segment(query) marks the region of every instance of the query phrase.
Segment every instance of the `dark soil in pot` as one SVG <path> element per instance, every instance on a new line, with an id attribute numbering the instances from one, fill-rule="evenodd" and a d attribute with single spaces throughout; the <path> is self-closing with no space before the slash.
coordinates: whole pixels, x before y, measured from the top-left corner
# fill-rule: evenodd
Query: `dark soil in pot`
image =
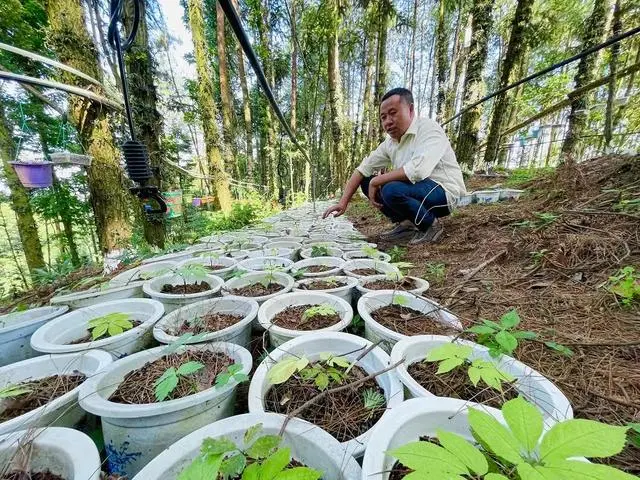
<path id="1" fill-rule="evenodd" d="M 178 384 L 164 401 L 181 398 L 207 389 L 213 386 L 217 375 L 226 370 L 228 366 L 233 365 L 233 360 L 223 353 L 206 350 L 199 351 L 195 350 L 189 350 L 183 353 L 173 353 L 162 357 L 126 374 L 123 380 L 118 386 L 114 393 L 109 397 L 109 401 L 127 404 L 141 404 L 156 403 L 154 382 L 163 375 L 166 370 L 172 367 L 177 370 L 183 364 L 193 361 L 205 364 L 203 368 L 190 375 L 179 376 Z"/>
<path id="2" fill-rule="evenodd" d="M 78 339 L 72 341 L 67 344 L 70 345 L 74 345 L 78 344 L 87 343 L 104 339 L 110 337 L 107 331 L 106 333 L 95 339 L 92 338 L 92 334 L 88 329 L 85 335 Z M 137 320 L 132 320 L 128 320 L 133 324 L 132 328 L 121 333 L 123 333 L 137 327 L 143 323 Z"/>
<path id="3" fill-rule="evenodd" d="M 358 386 L 323 396 L 315 403 L 301 412 L 297 416 L 323 428 L 341 442 L 349 441 L 363 434 L 375 425 L 385 411 L 386 404 L 372 409 L 365 409 L 363 395 L 366 390 L 373 390 L 384 396 L 384 390 L 376 383 L 375 379 L 370 379 Z M 307 401 L 317 397 L 322 392 L 315 384 L 313 379 L 304 381 L 299 375 L 295 375 L 283 383 L 272 386 L 266 394 L 265 403 L 265 410 L 280 413 L 285 415 L 299 407 Z M 342 381 L 343 385 L 357 380 L 366 377 L 367 373 L 358 366 L 352 368 L 347 378 Z M 328 388 L 333 388 L 337 385 L 332 382 Z"/>
<path id="4" fill-rule="evenodd" d="M 278 283 L 272 282 L 266 285 L 260 284 L 262 283 L 257 283 L 233 289 L 229 292 L 235 295 L 247 297 L 260 297 L 270 295 L 278 292 L 284 289 L 284 286 Z"/>
<path id="5" fill-rule="evenodd" d="M 459 333 L 454 329 L 449 327 L 418 311 L 408 307 L 393 304 L 382 307 L 371 312 L 371 317 L 377 322 L 383 326 L 398 333 L 411 336 L 412 335 L 428 334 L 449 335 Z"/>
<path id="6" fill-rule="evenodd" d="M 176 285 L 168 284 L 163 285 L 161 289 L 161 293 L 170 294 L 178 294 L 182 295 L 187 294 L 191 294 L 204 292 L 213 289 L 208 283 L 204 282 L 197 282 L 195 283 L 180 284 Z"/>
<path id="7" fill-rule="evenodd" d="M 412 279 L 406 277 L 399 281 L 395 281 L 386 279 L 377 280 L 369 282 L 364 283 L 363 287 L 372 290 L 396 290 L 405 291 L 412 290 L 417 288 L 416 282 Z"/>
<path id="8" fill-rule="evenodd" d="M 311 266 L 305 267 L 301 269 L 303 271 L 307 273 L 319 273 L 328 271 L 337 268 L 332 266 L 326 265 L 313 265 Z"/>
<path id="9" fill-rule="evenodd" d="M 66 480 L 62 477 L 54 474 L 48 470 L 43 472 L 37 472 L 13 471 L 3 475 L 1 480 Z"/>
<path id="10" fill-rule="evenodd" d="M 339 280 L 331 281 L 320 279 L 311 282 L 299 284 L 298 288 L 304 290 L 327 290 L 341 287 L 347 284 L 346 282 Z"/>
<path id="11" fill-rule="evenodd" d="M 340 322 L 342 318 L 336 313 L 325 315 L 317 314 L 303 319 L 304 312 L 308 309 L 314 307 L 314 305 L 301 305 L 288 307 L 274 316 L 271 320 L 272 323 L 280 327 L 293 330 L 316 330 L 332 326 Z"/>
<path id="12" fill-rule="evenodd" d="M 188 332 L 193 333 L 194 335 L 211 332 L 215 332 L 231 326 L 240 321 L 244 317 L 237 315 L 222 313 L 210 313 L 192 320 L 186 320 L 176 329 L 172 331 L 172 335 L 180 336 Z"/>
<path id="13" fill-rule="evenodd" d="M 22 382 L 15 385 L 21 387 L 30 389 L 30 392 L 13 397 L 0 400 L 0 422 L 4 422 L 12 419 L 29 412 L 46 404 L 69 392 L 80 385 L 85 380 L 86 376 L 78 371 L 74 371 L 71 375 L 54 375 L 35 380 Z"/>
<path id="14" fill-rule="evenodd" d="M 488 406 L 500 409 L 505 402 L 518 397 L 519 393 L 514 384 L 506 382 L 502 383 L 502 392 L 489 387 L 482 382 L 475 386 L 471 382 L 465 368 L 456 368 L 449 372 L 436 375 L 438 368 L 438 362 L 427 362 L 419 361 L 408 366 L 407 371 L 420 385 L 436 396 L 454 398 L 481 403 Z"/>
<path id="15" fill-rule="evenodd" d="M 359 269 L 350 270 L 350 272 L 356 275 L 363 276 L 370 276 L 380 274 L 380 272 L 372 268 L 357 268 Z"/>

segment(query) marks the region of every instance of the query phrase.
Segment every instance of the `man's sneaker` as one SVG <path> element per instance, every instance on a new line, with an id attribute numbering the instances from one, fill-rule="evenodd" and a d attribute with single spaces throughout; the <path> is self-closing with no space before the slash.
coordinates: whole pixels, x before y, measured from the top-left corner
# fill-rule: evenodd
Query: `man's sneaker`
<path id="1" fill-rule="evenodd" d="M 409 243 L 409 245 L 416 245 L 424 243 L 434 243 L 438 241 L 441 237 L 443 233 L 443 228 L 441 224 L 436 219 L 431 226 L 425 231 L 420 231 L 414 235 L 413 239 Z"/>
<path id="2" fill-rule="evenodd" d="M 391 241 L 397 241 L 407 239 L 412 237 L 417 233 L 417 229 L 413 223 L 408 220 L 406 220 L 399 223 L 391 230 L 380 235 L 380 240 Z"/>

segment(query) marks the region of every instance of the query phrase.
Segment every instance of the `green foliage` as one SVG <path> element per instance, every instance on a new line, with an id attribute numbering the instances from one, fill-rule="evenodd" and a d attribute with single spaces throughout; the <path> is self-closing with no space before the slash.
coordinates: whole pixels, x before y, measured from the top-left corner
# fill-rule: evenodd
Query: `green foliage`
<path id="1" fill-rule="evenodd" d="M 538 266 L 541 265 L 542 261 L 543 261 L 545 256 L 550 251 L 547 249 L 542 249 L 538 251 L 529 252 L 532 260 L 534 264 L 534 266 Z"/>
<path id="2" fill-rule="evenodd" d="M 281 360 L 272 367 L 267 374 L 267 379 L 273 384 L 280 384 L 285 382 L 298 372 L 304 380 L 313 380 L 315 385 L 321 390 L 326 389 L 332 383 L 341 383 L 346 377 L 352 366 L 348 359 L 328 353 L 324 352 L 320 354 L 319 361 L 312 363 L 305 357 L 291 357 Z"/>
<path id="3" fill-rule="evenodd" d="M 408 306 L 410 303 L 410 299 L 407 297 L 403 295 L 397 294 L 393 294 L 392 300 L 392 304 L 394 305 L 403 306 Z"/>
<path id="4" fill-rule="evenodd" d="M 606 287 L 609 292 L 613 293 L 616 297 L 620 298 L 621 304 L 627 307 L 631 306 L 633 302 L 640 298 L 640 273 L 632 266 L 625 266 L 614 275 L 609 278 Z"/>
<path id="5" fill-rule="evenodd" d="M 304 357 L 299 358 L 297 357 L 288 357 L 281 360 L 269 369 L 267 374 L 267 378 L 272 385 L 281 384 L 285 382 L 295 374 L 303 369 L 309 364 L 309 360 Z"/>
<path id="6" fill-rule="evenodd" d="M 639 448 L 640 448 L 640 423 L 630 423 L 627 425 L 629 428 L 629 439 L 628 437 L 629 442 Z"/>
<path id="7" fill-rule="evenodd" d="M 24 394 L 30 393 L 34 390 L 23 384 L 19 384 L 17 385 L 8 385 L 0 389 L 0 399 L 14 398 Z"/>
<path id="8" fill-rule="evenodd" d="M 180 377 L 186 377 L 204 368 L 204 364 L 195 361 L 191 361 L 180 365 L 177 369 L 173 367 L 168 368 L 154 383 L 156 400 L 160 402 L 164 401 L 175 389 L 179 382 Z"/>
<path id="9" fill-rule="evenodd" d="M 512 223 L 511 226 L 525 228 L 529 228 L 535 231 L 541 230 L 551 225 L 557 221 L 560 217 L 560 215 L 548 212 L 534 212 L 535 220 L 526 220 L 518 222 Z"/>
<path id="10" fill-rule="evenodd" d="M 172 270 L 169 268 L 156 268 L 158 269 L 147 270 L 139 273 L 138 277 L 142 280 L 148 280 L 170 273 Z"/>
<path id="11" fill-rule="evenodd" d="M 372 414 L 374 410 L 383 406 L 386 404 L 386 400 L 383 394 L 376 390 L 371 388 L 368 388 L 363 393 L 363 401 L 365 409 L 370 410 Z"/>
<path id="12" fill-rule="evenodd" d="M 173 269 L 173 273 L 183 278 L 184 282 L 188 282 L 201 281 L 207 278 L 209 273 L 206 268 L 202 265 L 198 264 L 186 264 L 186 265 Z"/>
<path id="13" fill-rule="evenodd" d="M 92 319 L 88 323 L 88 330 L 91 332 L 92 340 L 96 340 L 106 335 L 110 337 L 118 335 L 133 328 L 133 324 L 130 320 L 130 315 L 123 313 L 113 313 Z"/>
<path id="14" fill-rule="evenodd" d="M 370 246 L 367 245 L 361 248 L 361 252 L 368 257 L 372 259 L 379 259 L 380 257 L 380 251 Z"/>
<path id="15" fill-rule="evenodd" d="M 303 313 L 302 318 L 303 322 L 308 321 L 317 316 L 331 316 L 337 313 L 335 309 L 329 305 L 323 304 L 319 305 L 306 309 Z"/>
<path id="16" fill-rule="evenodd" d="M 509 172 L 509 175 L 504 183 L 505 186 L 515 188 L 531 182 L 534 180 L 543 178 L 553 172 L 553 168 L 518 168 Z"/>
<path id="17" fill-rule="evenodd" d="M 226 479 L 239 477 L 243 480 L 318 480 L 323 473 L 306 467 L 289 467 L 291 460 L 291 448 L 280 446 L 283 437 L 276 435 L 266 435 L 258 436 L 262 430 L 262 424 L 257 424 L 248 429 L 244 436 L 244 444 L 249 446 L 243 449 L 227 437 L 207 438 L 202 443 L 200 453 L 178 476 L 178 480 L 197 480 L 221 478 Z"/>
<path id="18" fill-rule="evenodd" d="M 203 333 L 195 335 L 193 333 L 187 332 L 170 344 L 163 350 L 163 354 L 167 355 L 176 351 L 182 346 L 188 343 L 197 343 L 203 340 L 207 333 Z"/>
<path id="19" fill-rule="evenodd" d="M 428 262 L 425 264 L 426 276 L 429 281 L 434 284 L 439 284 L 443 281 L 445 277 L 446 269 L 445 264 L 441 263 Z"/>
<path id="20" fill-rule="evenodd" d="M 488 320 L 481 320 L 481 324 L 471 327 L 465 331 L 477 334 L 477 343 L 488 347 L 491 355 L 496 357 L 502 354 L 511 355 L 517 347 L 519 343 L 519 339 L 534 339 L 538 337 L 536 333 L 528 331 L 520 331 L 516 329 L 520 322 L 520 318 L 516 310 L 512 310 L 503 315 L 498 323 Z"/>
<path id="21" fill-rule="evenodd" d="M 330 252 L 328 247 L 327 246 L 319 245 L 313 245 L 311 249 L 311 257 L 317 257 L 330 256 Z"/>
<path id="22" fill-rule="evenodd" d="M 402 247 L 400 247 L 396 245 L 391 248 L 387 253 L 390 255 L 391 259 L 390 261 L 393 263 L 400 262 L 404 257 L 406 253 L 406 248 Z"/>
<path id="23" fill-rule="evenodd" d="M 409 262 L 404 262 L 400 262 L 392 263 L 393 266 L 397 267 L 400 271 L 404 273 L 408 273 L 408 270 L 414 267 L 414 264 L 413 264 Z"/>
<path id="24" fill-rule="evenodd" d="M 238 384 L 247 381 L 249 378 L 247 374 L 241 372 L 243 366 L 240 364 L 234 363 L 221 372 L 216 376 L 215 382 L 215 386 L 220 387 L 227 385 L 231 379 L 235 380 Z"/>
<path id="25" fill-rule="evenodd" d="M 35 269 L 33 275 L 34 282 L 39 285 L 47 285 L 51 284 L 75 271 L 76 267 L 72 263 L 70 259 L 66 259 L 55 263 L 53 265 Z"/>

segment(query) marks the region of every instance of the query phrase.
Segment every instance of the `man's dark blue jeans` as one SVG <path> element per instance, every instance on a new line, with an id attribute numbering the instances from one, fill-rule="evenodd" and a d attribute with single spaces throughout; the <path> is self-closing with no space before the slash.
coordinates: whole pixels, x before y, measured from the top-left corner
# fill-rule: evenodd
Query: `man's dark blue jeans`
<path id="1" fill-rule="evenodd" d="M 419 230 L 426 231 L 436 219 L 450 214 L 445 191 L 439 184 L 428 178 L 414 184 L 409 181 L 393 181 L 383 185 L 379 192 L 379 201 L 383 206 L 381 210 L 383 214 L 389 218 L 395 223 L 405 220 L 409 220 L 415 224 Z M 363 192 L 368 198 L 369 185 L 372 177 L 365 177 L 360 185 Z"/>

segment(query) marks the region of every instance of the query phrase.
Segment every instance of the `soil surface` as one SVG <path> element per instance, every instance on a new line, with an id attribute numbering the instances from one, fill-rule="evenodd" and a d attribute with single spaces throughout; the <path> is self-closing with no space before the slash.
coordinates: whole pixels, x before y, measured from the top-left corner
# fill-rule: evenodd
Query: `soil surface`
<path id="1" fill-rule="evenodd" d="M 55 375 L 31 381 L 26 381 L 15 385 L 31 389 L 30 392 L 11 398 L 0 400 L 0 423 L 10 420 L 42 406 L 52 401 L 79 386 L 86 379 L 85 375 L 75 370 L 71 375 Z"/>
<path id="2" fill-rule="evenodd" d="M 220 264 L 216 264 L 210 265 L 212 264 L 208 264 L 203 266 L 208 270 L 215 271 L 221 270 L 229 267 Z"/>
<path id="3" fill-rule="evenodd" d="M 242 296 L 247 297 L 259 297 L 269 295 L 276 293 L 285 288 L 281 284 L 272 282 L 265 287 L 262 283 L 257 283 L 243 287 L 232 289 L 231 292 L 234 295 Z"/>
<path id="4" fill-rule="evenodd" d="M 380 274 L 380 272 L 372 268 L 357 268 L 359 269 L 350 270 L 353 274 L 363 276 L 369 276 L 376 275 Z"/>
<path id="5" fill-rule="evenodd" d="M 195 282 L 197 283 L 175 285 L 167 284 L 163 285 L 161 289 L 161 293 L 174 294 L 190 294 L 203 292 L 211 290 L 211 286 L 205 282 Z"/>
<path id="6" fill-rule="evenodd" d="M 462 399 L 494 407 L 499 409 L 507 401 L 518 397 L 519 393 L 513 384 L 505 382 L 502 385 L 502 392 L 489 387 L 481 381 L 475 387 L 471 382 L 465 368 L 457 368 L 447 373 L 435 375 L 438 369 L 438 362 L 426 362 L 420 361 L 407 366 L 408 373 L 422 386 L 436 396 Z"/>
<path id="7" fill-rule="evenodd" d="M 316 280 L 308 283 L 300 284 L 298 288 L 305 290 L 327 290 L 337 288 L 345 285 L 347 283 L 339 280 L 331 281 L 323 280 L 319 279 L 321 280 Z"/>
<path id="8" fill-rule="evenodd" d="M 188 362 L 193 361 L 203 363 L 205 367 L 188 376 L 179 376 L 178 384 L 164 401 L 180 398 L 208 389 L 214 385 L 216 376 L 233 363 L 232 359 L 223 353 L 206 351 L 190 351 L 170 354 L 148 363 L 142 367 L 127 374 L 109 399 L 111 402 L 130 404 L 156 403 L 154 382 L 160 378 L 167 369 L 172 367 L 176 369 Z"/>
<path id="9" fill-rule="evenodd" d="M 318 305 L 300 305 L 302 306 L 289 307 L 280 312 L 272 318 L 272 323 L 280 327 L 293 330 L 315 330 L 325 328 L 336 324 L 341 321 L 341 317 L 336 313 L 329 315 L 314 315 L 304 319 L 302 318 L 305 311 Z"/>
<path id="10" fill-rule="evenodd" d="M 323 428 L 341 442 L 350 440 L 364 433 L 375 425 L 386 409 L 386 405 L 371 409 L 364 408 L 363 395 L 367 389 L 372 389 L 384 395 L 384 391 L 377 384 L 374 379 L 370 379 L 354 388 L 347 389 L 319 397 L 321 392 L 315 385 L 313 380 L 303 380 L 300 376 L 294 375 L 284 383 L 271 387 L 265 397 L 265 410 L 279 413 L 287 414 L 312 399 L 317 398 L 317 402 L 300 412 L 297 416 Z M 358 367 L 353 367 L 343 384 L 350 383 L 366 376 L 366 372 Z M 332 382 L 328 389 L 336 387 Z"/>
<path id="11" fill-rule="evenodd" d="M 335 268 L 335 267 L 327 265 L 311 265 L 313 266 L 304 267 L 302 270 L 306 271 L 308 273 L 319 273 L 331 270 Z"/>
<path id="12" fill-rule="evenodd" d="M 434 334 L 437 335 L 449 335 L 459 333 L 454 329 L 448 327 L 417 310 L 404 306 L 392 304 L 382 307 L 375 310 L 370 314 L 373 319 L 380 324 L 389 329 L 402 334 L 407 335 Z"/>
<path id="13" fill-rule="evenodd" d="M 171 333 L 177 337 L 189 332 L 195 335 L 203 333 L 215 332 L 231 326 L 237 323 L 243 318 L 242 316 L 222 313 L 211 313 L 192 320 L 188 320 L 184 322 L 176 329 Z"/>
<path id="14" fill-rule="evenodd" d="M 405 291 L 412 290 L 417 288 L 416 282 L 412 279 L 406 277 L 401 280 L 397 281 L 382 279 L 364 283 L 364 287 L 371 290 L 398 290 Z"/>
<path id="15" fill-rule="evenodd" d="M 624 207 L 622 202 L 640 198 L 640 156 L 609 155 L 574 164 L 570 162 L 555 171 L 532 178 L 506 183 L 504 178 L 472 177 L 466 184 L 468 191 L 498 184 L 527 190 L 519 200 L 487 204 L 475 204 L 457 209 L 451 216 L 441 219 L 445 234 L 438 243 L 409 246 L 399 260 L 414 263 L 411 275 L 429 280 L 428 296 L 452 311 L 467 328 L 481 319 L 497 320 L 510 310 L 516 309 L 521 319 L 518 329 L 537 333 L 539 342 L 522 340 L 512 356 L 535 369 L 556 384 L 571 402 L 575 416 L 621 426 L 640 420 L 640 304 L 637 300 L 626 306 L 603 285 L 623 267 L 640 265 L 640 211 Z M 390 225 L 382 215 L 363 201 L 350 203 L 348 214 L 354 225 L 382 250 L 387 251 L 396 245 L 379 239 L 379 235 Z M 640 449 L 629 441 L 620 455 L 603 461 L 640 476 Z M 554 341 L 571 349 L 574 354 L 568 357 L 547 347 L 544 341 Z"/>
<path id="16" fill-rule="evenodd" d="M 62 477 L 54 474 L 48 470 L 43 472 L 34 472 L 32 471 L 28 473 L 23 471 L 14 471 L 6 474 L 2 476 L 2 480 L 66 480 Z"/>
<path id="17" fill-rule="evenodd" d="M 87 330 L 85 335 L 78 339 L 72 341 L 67 344 L 69 345 L 73 345 L 91 342 L 101 340 L 109 337 L 108 332 L 99 337 L 94 340 L 91 332 Z M 133 325 L 131 329 L 127 330 L 123 333 L 137 327 L 143 323 L 137 320 L 129 320 Z"/>

